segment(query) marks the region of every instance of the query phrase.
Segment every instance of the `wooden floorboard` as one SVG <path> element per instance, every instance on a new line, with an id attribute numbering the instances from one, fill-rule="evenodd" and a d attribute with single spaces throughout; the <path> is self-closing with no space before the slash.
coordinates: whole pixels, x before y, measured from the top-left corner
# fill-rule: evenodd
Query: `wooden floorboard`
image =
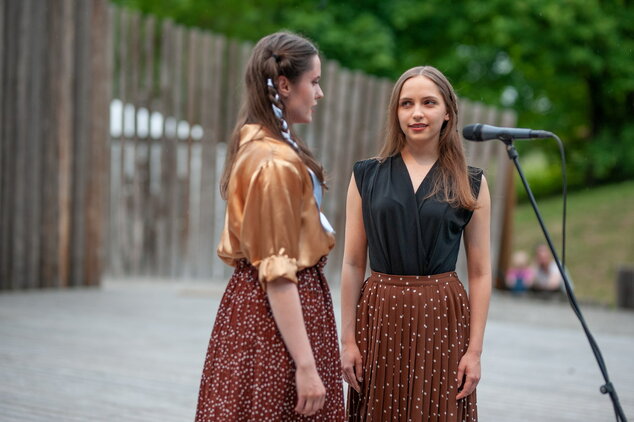
<path id="1" fill-rule="evenodd" d="M 222 294 L 222 282 L 175 282 L 140 280 L 107 280 L 102 288 L 81 288 L 68 291 L 37 291 L 0 294 L 0 422 L 83 421 L 177 422 L 193 420 L 200 374 L 215 312 Z M 480 421 L 534 421 L 543 422 L 582 421 L 614 421 L 610 400 L 598 391 L 602 378 L 579 324 L 566 303 L 513 297 L 497 294 L 493 298 L 482 360 L 482 380 L 478 390 Z M 600 347 L 628 418 L 634 418 L 634 312 L 581 307 Z M 333 291 L 335 306 L 340 302 L 337 292 Z"/>

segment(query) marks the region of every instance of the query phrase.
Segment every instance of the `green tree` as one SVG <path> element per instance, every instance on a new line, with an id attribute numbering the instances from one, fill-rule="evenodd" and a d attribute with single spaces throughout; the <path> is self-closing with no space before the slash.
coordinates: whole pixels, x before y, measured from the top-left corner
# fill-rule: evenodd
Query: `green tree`
<path id="1" fill-rule="evenodd" d="M 504 0 L 456 0 L 449 4 L 444 0 L 367 0 L 362 2 L 351 0 L 270 0 L 255 2 L 236 0 L 116 0 L 117 3 L 173 19 L 186 25 L 203 27 L 233 37 L 254 41 L 266 34 L 284 28 L 299 32 L 315 40 L 326 57 L 339 61 L 344 66 L 395 79 L 406 68 L 422 64 L 431 64 L 443 70 L 453 83 L 460 96 L 494 105 L 514 108 L 518 113 L 519 125 L 551 130 L 559 134 L 566 143 L 570 162 L 571 180 L 581 184 L 620 180 L 634 176 L 634 123 L 629 122 L 634 109 L 634 11 L 628 0 L 525 0 L 511 2 Z M 556 157 L 554 143 L 551 156 Z"/>

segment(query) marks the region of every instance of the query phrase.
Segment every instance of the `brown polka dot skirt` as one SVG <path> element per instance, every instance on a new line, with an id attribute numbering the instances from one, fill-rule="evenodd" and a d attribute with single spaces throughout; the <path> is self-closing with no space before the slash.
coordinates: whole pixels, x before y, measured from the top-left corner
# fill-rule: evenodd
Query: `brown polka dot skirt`
<path id="1" fill-rule="evenodd" d="M 315 266 L 298 272 L 298 288 L 306 329 L 320 376 L 327 392 L 324 406 L 320 412 L 310 417 L 303 417 L 294 411 L 297 402 L 294 364 L 285 346 L 272 314 L 266 295 L 259 285 L 257 269 L 244 260 L 238 264 L 221 301 L 214 325 L 202 374 L 196 417 L 197 422 L 216 421 L 344 421 L 343 394 L 337 332 L 330 292 L 323 273 L 325 257 Z"/>
<path id="2" fill-rule="evenodd" d="M 364 365 L 363 381 L 360 395 L 350 387 L 348 393 L 348 416 L 350 421 L 399 421 L 470 422 L 477 421 L 476 392 L 456 402 L 458 387 L 457 373 L 459 361 L 468 347 L 470 310 L 466 291 L 454 272 L 445 273 L 431 276 L 399 276 L 373 273 L 364 285 L 357 311 L 356 334 Z"/>

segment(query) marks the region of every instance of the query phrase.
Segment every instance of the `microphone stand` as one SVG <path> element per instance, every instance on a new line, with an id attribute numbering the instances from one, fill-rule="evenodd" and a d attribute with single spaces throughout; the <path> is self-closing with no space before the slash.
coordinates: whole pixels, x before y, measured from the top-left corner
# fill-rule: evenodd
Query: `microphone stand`
<path id="1" fill-rule="evenodd" d="M 609 394 L 613 405 L 617 421 L 627 422 L 616 391 L 608 376 L 607 368 L 600 350 L 597 344 L 585 322 L 578 305 L 569 280 L 556 252 L 555 248 L 536 204 L 535 198 L 523 173 L 518 159 L 519 155 L 513 144 L 513 137 L 503 134 L 498 137 L 506 144 L 507 153 L 509 157 L 514 163 L 538 220 L 549 247 L 552 253 L 560 273 L 564 282 L 565 289 L 571 306 L 580 321 L 584 331 L 592 349 L 605 382 L 600 388 L 601 394 Z"/>

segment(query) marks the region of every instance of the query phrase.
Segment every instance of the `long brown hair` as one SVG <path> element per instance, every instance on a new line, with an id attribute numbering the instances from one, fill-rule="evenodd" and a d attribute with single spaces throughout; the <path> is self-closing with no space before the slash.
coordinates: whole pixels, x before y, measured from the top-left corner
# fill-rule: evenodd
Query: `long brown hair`
<path id="1" fill-rule="evenodd" d="M 224 169 L 220 184 L 221 196 L 226 199 L 230 175 L 239 148 L 240 136 L 240 129 L 246 124 L 259 124 L 271 134 L 278 135 L 282 139 L 282 121 L 276 117 L 272 109 L 276 89 L 267 86 L 267 80 L 277 81 L 278 76 L 285 76 L 292 83 L 297 82 L 303 73 L 311 69 L 313 56 L 318 55 L 318 50 L 310 41 L 298 35 L 288 32 L 278 32 L 264 37 L 256 44 L 246 65 L 245 80 L 245 91 L 239 116 L 228 146 Z M 316 175 L 321 183 L 324 184 L 324 172 L 323 168 L 300 138 L 290 129 L 291 138 L 298 144 L 297 152 L 301 159 Z M 281 100 L 275 103 L 283 110 L 285 105 Z"/>
<path id="2" fill-rule="evenodd" d="M 445 76 L 437 69 L 431 66 L 418 66 L 410 69 L 403 73 L 396 83 L 392 91 L 388 108 L 386 132 L 384 143 L 378 157 L 381 161 L 400 152 L 406 144 L 406 138 L 400 126 L 398 116 L 399 97 L 404 83 L 412 77 L 423 76 L 431 80 L 438 88 L 444 100 L 449 118 L 444 124 L 440 132 L 439 147 L 438 172 L 434 178 L 433 187 L 427 198 L 440 193 L 442 199 L 452 205 L 474 211 L 476 207 L 476 200 L 471 189 L 463 145 L 458 130 L 458 109 L 456 96 L 452 86 Z"/>

